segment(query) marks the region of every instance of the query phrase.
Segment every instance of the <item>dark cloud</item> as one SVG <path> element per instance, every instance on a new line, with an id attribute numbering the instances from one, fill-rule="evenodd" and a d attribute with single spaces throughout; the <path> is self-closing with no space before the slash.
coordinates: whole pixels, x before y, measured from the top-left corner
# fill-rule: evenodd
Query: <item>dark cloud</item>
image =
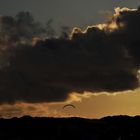
<path id="1" fill-rule="evenodd" d="M 45 27 L 44 29 L 41 25 L 41 23 L 35 21 L 33 17 L 29 12 L 26 12 L 22 11 L 24 12 L 19 12 L 15 17 L 7 16 L 0 16 L 0 43 L 14 43 L 21 42 L 26 40 L 27 41 L 31 40 L 33 37 L 40 36 L 45 33 Z"/>
<path id="2" fill-rule="evenodd" d="M 116 9 L 116 13 L 113 17 L 111 21 L 107 23 L 89 27 L 84 32 L 77 28 L 74 29 L 70 39 L 60 38 L 48 39 L 44 41 L 38 41 L 34 46 L 20 43 L 16 45 L 6 49 L 6 50 L 10 55 L 8 63 L 9 65 L 1 69 L 0 76 L 0 103 L 13 103 L 17 101 L 22 101 L 35 103 L 40 102 L 47 102 L 62 101 L 66 100 L 71 92 L 77 92 L 82 93 L 85 91 L 98 92 L 105 91 L 112 92 L 133 89 L 137 88 L 139 84 L 137 76 L 137 72 L 139 68 L 140 62 L 140 15 L 140 10 L 130 10 L 125 8 L 123 9 Z"/>

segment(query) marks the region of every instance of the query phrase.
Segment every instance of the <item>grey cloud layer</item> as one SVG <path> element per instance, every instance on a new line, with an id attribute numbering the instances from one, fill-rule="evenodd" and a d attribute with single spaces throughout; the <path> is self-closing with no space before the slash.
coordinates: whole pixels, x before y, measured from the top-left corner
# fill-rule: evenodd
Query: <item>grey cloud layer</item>
<path id="1" fill-rule="evenodd" d="M 10 54 L 8 66 L 1 69 L 0 74 L 0 103 L 14 103 L 17 101 L 22 101 L 35 103 L 42 102 L 53 102 L 62 101 L 66 100 L 71 92 L 77 92 L 82 93 L 85 91 L 90 91 L 95 92 L 106 91 L 110 92 L 128 90 L 137 88 L 139 85 L 137 76 L 137 72 L 139 68 L 140 64 L 140 10 L 136 10 L 120 9 L 114 16 L 111 21 L 103 25 L 102 29 L 98 26 L 87 27 L 87 31 L 83 32 L 79 29 L 74 29 L 71 39 L 60 39 L 62 38 L 47 39 L 44 41 L 38 41 L 34 46 L 25 44 L 18 43 L 18 44 L 13 46 L 11 45 L 5 50 Z M 5 56 L 1 58 L 5 60 Z"/>

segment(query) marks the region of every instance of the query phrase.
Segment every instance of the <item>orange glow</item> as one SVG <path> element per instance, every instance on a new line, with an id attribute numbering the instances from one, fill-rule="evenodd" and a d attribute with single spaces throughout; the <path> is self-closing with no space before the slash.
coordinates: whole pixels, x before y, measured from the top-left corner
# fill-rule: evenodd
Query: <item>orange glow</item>
<path id="1" fill-rule="evenodd" d="M 0 116 L 6 118 L 16 117 L 20 117 L 24 115 L 29 115 L 33 116 L 46 117 L 50 116 L 57 117 L 67 117 L 74 116 L 78 117 L 78 116 L 82 117 L 93 118 L 100 118 L 105 116 L 120 115 L 129 115 L 131 116 L 140 115 L 140 108 L 139 110 L 140 104 L 139 100 L 140 96 L 140 89 L 137 89 L 133 91 L 116 92 L 112 93 L 105 92 L 97 93 L 86 92 L 82 94 L 75 93 L 71 94 L 70 100 L 68 101 L 70 102 L 76 106 L 76 110 L 63 110 L 62 107 L 69 102 L 54 103 L 43 103 L 33 104 L 29 103 L 19 102 L 13 105 L 4 104 L 0 106 Z"/>

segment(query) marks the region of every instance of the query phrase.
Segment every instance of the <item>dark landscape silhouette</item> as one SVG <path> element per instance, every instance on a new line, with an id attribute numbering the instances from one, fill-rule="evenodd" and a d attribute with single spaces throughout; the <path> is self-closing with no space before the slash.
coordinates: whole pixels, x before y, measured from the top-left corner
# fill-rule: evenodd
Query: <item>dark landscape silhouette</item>
<path id="1" fill-rule="evenodd" d="M 90 119 L 73 117 L 71 118 L 47 118 L 43 117 L 41 118 L 37 117 L 33 118 L 28 116 L 25 116 L 20 118 L 4 119 L 0 119 L 0 139 L 3 140 L 28 140 L 26 139 L 35 140 L 59 140 L 57 139 L 64 140 L 96 140 L 125 140 L 132 139 L 130 140 L 139 139 L 140 137 L 139 133 L 140 131 L 140 116 L 131 117 L 127 116 L 120 116 L 106 117 L 99 119 Z"/>

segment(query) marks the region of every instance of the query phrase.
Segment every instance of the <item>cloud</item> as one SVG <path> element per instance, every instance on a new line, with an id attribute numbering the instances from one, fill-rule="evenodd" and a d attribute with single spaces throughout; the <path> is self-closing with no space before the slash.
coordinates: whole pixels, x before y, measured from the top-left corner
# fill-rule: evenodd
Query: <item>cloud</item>
<path id="1" fill-rule="evenodd" d="M 85 91 L 92 92 L 97 92 L 95 93 L 106 91 L 111 93 L 118 91 L 133 90 L 139 86 L 138 72 L 140 63 L 140 53 L 139 49 L 140 45 L 140 10 L 123 8 L 124 9 L 117 8 L 112 20 L 106 23 L 87 27 L 88 28 L 84 31 L 78 28 L 74 28 L 71 35 L 70 39 L 56 38 L 49 39 L 37 41 L 36 45 L 31 45 L 23 44 L 19 43 L 11 47 L 7 47 L 6 52 L 8 52 L 8 64 L 0 70 L 0 103 L 10 103 L 12 104 L 18 101 L 33 103 L 52 102 L 58 102 L 67 100 L 72 92 L 84 93 Z M 5 57 L 2 58 L 5 60 Z"/>
<path id="2" fill-rule="evenodd" d="M 10 104 L 2 104 L 0 107 L 0 118 L 9 118 L 18 117 L 18 118 L 27 115 L 25 116 L 40 117 L 58 117 L 62 116 L 60 117 L 68 116 L 67 112 L 63 110 L 64 103 L 36 103 L 37 104 L 30 103 L 20 102 L 16 102 L 16 103 L 12 105 Z M 57 111 L 56 109 L 57 106 Z"/>
<path id="3" fill-rule="evenodd" d="M 42 25 L 41 27 L 41 23 L 35 21 L 32 15 L 28 12 L 27 12 L 21 11 L 23 12 L 19 12 L 15 17 L 9 16 L 0 16 L 0 44 L 8 45 L 8 43 L 11 44 L 17 44 L 17 42 L 28 41 L 34 37 L 39 36 L 40 36 L 45 33 L 45 29 Z"/>
<path id="4" fill-rule="evenodd" d="M 46 116 L 47 117 L 51 115 L 52 117 L 55 113 L 56 114 L 55 110 L 51 110 L 48 105 L 49 104 L 34 104 L 28 103 L 18 102 L 13 105 L 8 104 L 4 104 L 0 106 L 0 118 L 5 118 L 20 117 L 25 115 L 29 115 L 34 117 L 39 116 L 37 117 L 42 117 Z"/>

